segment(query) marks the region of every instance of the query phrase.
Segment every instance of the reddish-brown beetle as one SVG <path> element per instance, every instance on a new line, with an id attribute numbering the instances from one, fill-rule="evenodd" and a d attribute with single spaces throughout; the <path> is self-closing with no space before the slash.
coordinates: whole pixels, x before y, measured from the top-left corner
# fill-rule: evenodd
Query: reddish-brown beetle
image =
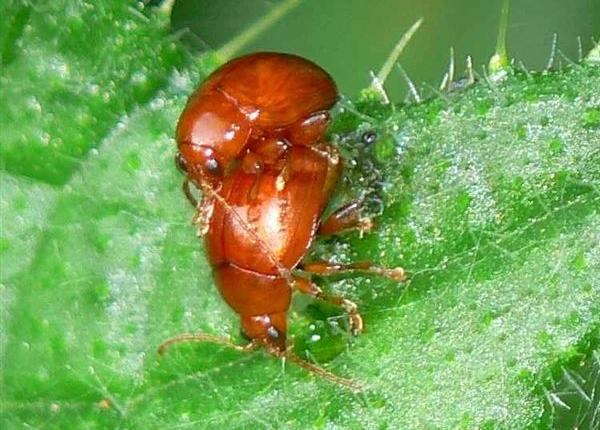
<path id="1" fill-rule="evenodd" d="M 289 142 L 308 145 L 315 143 L 321 138 L 329 122 L 328 110 L 336 103 L 338 95 L 335 84 L 329 75 L 317 65 L 299 57 L 285 54 L 257 53 L 232 60 L 210 75 L 190 98 L 177 126 L 177 139 L 179 151 L 183 160 L 206 173 L 216 176 L 223 176 L 250 146 L 261 145 L 271 159 L 278 159 L 278 143 Z"/>
<path id="2" fill-rule="evenodd" d="M 243 334 L 251 341 L 247 346 L 233 345 L 229 340 L 204 334 L 184 334 L 168 340 L 159 348 L 162 353 L 170 344 L 190 340 L 223 343 L 241 350 L 262 346 L 271 354 L 289 358 L 296 363 L 335 382 L 356 388 L 352 381 L 337 376 L 292 354 L 286 343 L 287 313 L 290 304 L 292 288 L 343 307 L 348 312 L 353 333 L 360 333 L 364 325 L 354 303 L 342 297 L 325 294 L 311 279 L 297 273 L 326 275 L 348 270 L 369 272 L 399 280 L 405 279 L 402 268 L 385 269 L 366 262 L 344 265 L 321 262 L 301 264 L 316 234 L 333 234 L 352 228 L 369 229 L 371 220 L 359 218 L 359 203 L 350 202 L 321 223 L 320 218 L 340 176 L 341 161 L 336 149 L 323 139 L 329 120 L 328 111 L 337 100 L 337 89 L 331 77 L 315 64 L 296 56 L 274 53 L 258 53 L 235 59 L 215 71 L 190 98 L 177 126 L 178 164 L 186 174 L 183 191 L 198 210 L 195 220 L 203 236 L 219 291 L 231 308 L 240 315 Z M 189 188 L 190 182 L 203 191 L 202 202 L 196 202 Z"/>

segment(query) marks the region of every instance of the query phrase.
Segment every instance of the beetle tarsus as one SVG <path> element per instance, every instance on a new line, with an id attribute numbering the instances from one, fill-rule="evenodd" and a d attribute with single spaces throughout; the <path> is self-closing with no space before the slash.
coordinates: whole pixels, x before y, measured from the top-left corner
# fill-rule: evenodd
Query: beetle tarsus
<path id="1" fill-rule="evenodd" d="M 364 327 L 362 318 L 358 310 L 358 306 L 353 302 L 343 297 L 335 295 L 327 294 L 323 290 L 310 280 L 300 277 L 295 277 L 293 286 L 301 292 L 331 303 L 344 309 L 347 313 L 350 321 L 351 331 L 355 336 L 362 332 Z"/>
<path id="2" fill-rule="evenodd" d="M 358 201 L 351 201 L 336 210 L 324 220 L 321 223 L 318 230 L 318 235 L 331 235 L 340 233 L 352 229 L 358 229 L 361 231 L 369 226 L 360 224 L 362 219 L 360 215 L 361 207 L 361 203 Z"/>
<path id="3" fill-rule="evenodd" d="M 375 223 L 371 217 L 365 217 L 360 214 L 363 208 L 362 203 L 358 201 L 352 201 L 339 208 L 326 218 L 320 225 L 318 231 L 318 235 L 332 235 L 341 233 L 354 229 L 359 231 L 360 239 L 366 234 L 373 230 Z"/>
<path id="4" fill-rule="evenodd" d="M 334 263 L 323 261 L 319 261 L 317 262 L 305 263 L 300 266 L 300 270 L 311 273 L 323 276 L 342 274 L 349 272 L 361 272 L 375 275 L 391 279 L 400 282 L 406 280 L 406 275 L 405 270 L 401 267 L 395 267 L 391 268 L 378 266 L 369 261 L 363 261 L 347 264 Z"/>

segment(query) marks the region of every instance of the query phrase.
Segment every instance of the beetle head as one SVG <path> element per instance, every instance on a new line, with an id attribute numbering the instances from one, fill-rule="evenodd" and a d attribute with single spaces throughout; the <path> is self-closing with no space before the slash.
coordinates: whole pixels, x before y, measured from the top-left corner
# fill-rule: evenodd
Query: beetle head
<path id="1" fill-rule="evenodd" d="M 241 320 L 242 329 L 245 336 L 263 346 L 271 353 L 277 355 L 281 355 L 285 353 L 286 349 L 286 342 L 287 320 L 286 315 L 283 311 L 279 313 L 267 314 L 255 316 L 243 316 Z"/>
<path id="2" fill-rule="evenodd" d="M 200 171 L 210 177 L 221 177 L 227 170 L 230 163 L 237 158 L 246 147 L 250 133 L 250 124 L 247 118 L 227 97 L 217 90 L 207 92 L 200 90 L 190 98 L 180 118 L 177 128 L 176 136 L 180 156 L 185 162 L 186 170 L 189 175 L 194 176 L 194 172 Z"/>

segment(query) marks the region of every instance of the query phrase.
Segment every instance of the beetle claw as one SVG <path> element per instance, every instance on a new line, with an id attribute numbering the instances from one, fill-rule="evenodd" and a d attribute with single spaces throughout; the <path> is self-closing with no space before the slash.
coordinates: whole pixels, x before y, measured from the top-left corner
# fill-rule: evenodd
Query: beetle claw
<path id="1" fill-rule="evenodd" d="M 359 233 L 359 237 L 362 239 L 365 233 L 369 233 L 374 227 L 374 223 L 371 217 L 364 217 L 359 220 L 359 226 L 358 224 Z"/>

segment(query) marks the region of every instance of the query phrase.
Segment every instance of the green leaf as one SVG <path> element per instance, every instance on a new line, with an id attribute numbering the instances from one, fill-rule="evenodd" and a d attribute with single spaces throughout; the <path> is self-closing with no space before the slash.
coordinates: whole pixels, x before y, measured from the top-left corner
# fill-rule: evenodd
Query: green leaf
<path id="1" fill-rule="evenodd" d="M 332 312 L 322 305 L 297 301 L 290 316 L 299 351 L 330 362 L 322 365 L 365 384 L 365 392 L 358 395 L 259 352 L 245 355 L 213 344 L 179 345 L 159 359 L 155 349 L 165 339 L 181 332 L 197 331 L 237 337 L 238 321 L 215 290 L 201 244 L 189 222 L 194 212 L 179 191 L 181 178 L 172 163 L 174 125 L 189 93 L 211 64 L 211 56 L 194 62 L 166 35 L 162 16 L 117 2 L 35 4 L 10 2 L 3 5 L 2 62 L 0 94 L 2 190 L 1 346 L 1 428 L 166 428 L 170 427 L 225 428 L 522 428 L 552 425 L 544 410 L 543 388 L 561 366 L 597 347 L 600 324 L 600 131 L 594 119 L 600 103 L 600 67 L 591 62 L 556 73 L 513 75 L 495 86 L 481 82 L 466 91 L 450 93 L 417 106 L 390 108 L 359 99 L 360 117 L 346 110 L 337 114 L 334 138 L 357 164 L 347 169 L 346 188 L 384 202 L 378 228 L 361 239 L 355 234 L 318 243 L 315 253 L 344 262 L 368 258 L 390 265 L 404 265 L 412 277 L 402 286 L 375 278 L 353 277 L 326 286 L 360 303 L 368 331 L 354 340 L 324 317 Z M 374 128 L 380 137 L 372 148 L 363 148 L 358 135 Z"/>
<path id="2" fill-rule="evenodd" d="M 11 18 L 0 28 L 3 35 L 1 96 L 0 117 L 11 127 L 3 127 L 3 144 L 0 148 L 3 170 L 54 184 L 64 184 L 92 148 L 96 148 L 118 120 L 136 106 L 148 102 L 164 84 L 175 68 L 184 63 L 183 54 L 167 36 L 163 23 L 166 19 L 157 15 L 146 15 L 128 2 L 103 2 L 97 5 L 84 2 L 47 2 L 41 5 L 15 0 L 8 0 L 2 7 L 3 15 Z"/>

